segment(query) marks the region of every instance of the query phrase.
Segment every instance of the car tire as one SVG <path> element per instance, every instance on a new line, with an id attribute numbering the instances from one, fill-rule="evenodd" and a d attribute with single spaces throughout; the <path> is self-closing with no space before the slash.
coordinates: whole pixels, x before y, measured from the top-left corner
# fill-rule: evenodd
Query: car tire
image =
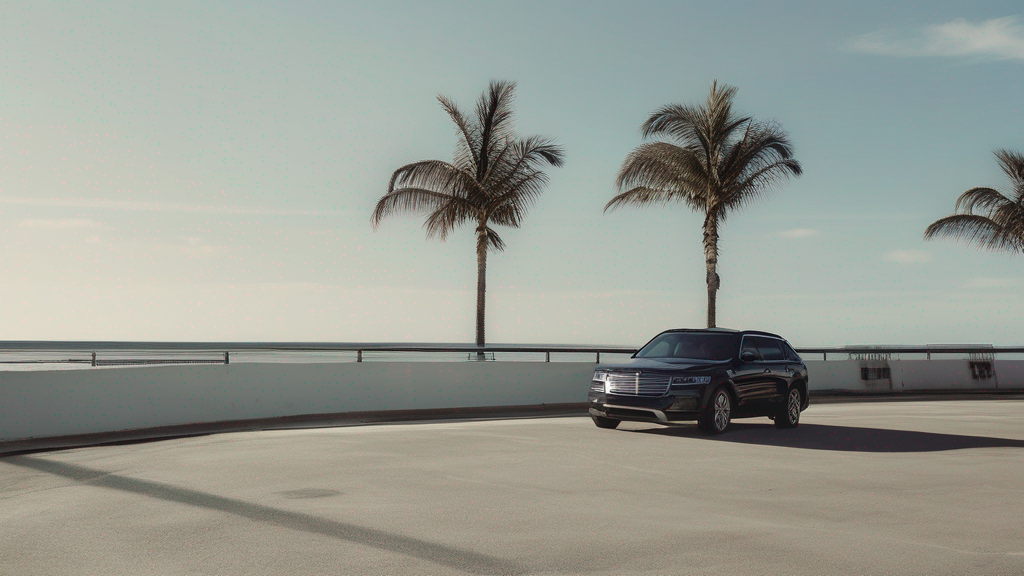
<path id="1" fill-rule="evenodd" d="M 591 417 L 594 423 L 598 428 L 607 429 L 615 429 L 621 422 L 620 420 L 606 417 L 591 415 Z"/>
<path id="2" fill-rule="evenodd" d="M 723 387 L 719 387 L 713 392 L 698 421 L 698 427 L 704 432 L 711 435 L 721 434 L 726 431 L 731 421 L 731 412 L 732 400 L 727 390 Z"/>
<path id="3" fill-rule="evenodd" d="M 774 424 L 776 428 L 783 429 L 796 428 L 799 424 L 800 414 L 803 398 L 801 389 L 798 387 L 791 387 L 784 402 L 780 407 L 774 418 Z"/>

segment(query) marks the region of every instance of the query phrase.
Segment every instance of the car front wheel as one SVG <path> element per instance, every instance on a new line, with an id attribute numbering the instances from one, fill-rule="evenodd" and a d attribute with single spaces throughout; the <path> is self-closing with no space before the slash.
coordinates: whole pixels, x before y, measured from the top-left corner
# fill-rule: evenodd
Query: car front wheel
<path id="1" fill-rule="evenodd" d="M 708 404 L 704 409 L 698 424 L 700 429 L 709 434 L 719 434 L 723 432 L 728 428 L 731 418 L 731 398 L 728 392 L 723 388 L 718 388 L 712 395 Z"/>
<path id="2" fill-rule="evenodd" d="M 595 424 L 598 428 L 607 429 L 615 429 L 621 422 L 620 420 L 606 417 L 591 415 L 592 419 Z"/>
<path id="3" fill-rule="evenodd" d="M 777 428 L 785 429 L 798 427 L 803 397 L 800 388 L 796 387 L 790 389 L 784 404 L 779 407 L 779 412 L 775 414 L 774 423 Z"/>

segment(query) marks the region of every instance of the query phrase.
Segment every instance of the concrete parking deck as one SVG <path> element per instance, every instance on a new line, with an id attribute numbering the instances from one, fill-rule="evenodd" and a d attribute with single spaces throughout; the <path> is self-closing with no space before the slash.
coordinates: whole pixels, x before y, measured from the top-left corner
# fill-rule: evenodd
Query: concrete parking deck
<path id="1" fill-rule="evenodd" d="M 383 574 L 1023 574 L 1024 565 L 1024 401 L 1005 399 L 931 402 L 854 403 L 811 405 L 797 430 L 777 431 L 767 419 L 739 421 L 723 437 L 705 438 L 691 426 L 671 428 L 625 423 L 617 431 L 599 430 L 585 417 L 404 424 L 235 433 L 128 445 L 76 449 L 0 458 L 0 574 Z"/>

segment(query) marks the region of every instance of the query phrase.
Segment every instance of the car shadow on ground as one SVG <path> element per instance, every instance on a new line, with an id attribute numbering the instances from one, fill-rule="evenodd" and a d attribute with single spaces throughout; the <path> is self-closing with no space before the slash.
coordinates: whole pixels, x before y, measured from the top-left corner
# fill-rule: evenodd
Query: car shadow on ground
<path id="1" fill-rule="evenodd" d="M 914 431 L 816 424 L 800 424 L 796 429 L 784 430 L 776 429 L 773 424 L 733 422 L 724 434 L 713 436 L 706 436 L 693 425 L 621 430 L 629 432 L 686 438 L 702 438 L 706 440 L 819 450 L 890 453 L 943 451 L 976 448 L 1024 448 L 1024 440 L 979 436 Z"/>

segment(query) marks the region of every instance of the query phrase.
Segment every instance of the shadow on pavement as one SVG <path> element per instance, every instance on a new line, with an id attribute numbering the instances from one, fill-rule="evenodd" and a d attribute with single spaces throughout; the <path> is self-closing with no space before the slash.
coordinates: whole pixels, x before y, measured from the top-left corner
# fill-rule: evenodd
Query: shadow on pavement
<path id="1" fill-rule="evenodd" d="M 761 424 L 734 422 L 724 434 L 716 436 L 705 436 L 694 426 L 677 426 L 622 431 L 667 436 L 690 437 L 701 437 L 707 440 L 819 450 L 863 452 L 923 452 L 980 448 L 1024 448 L 1024 440 L 900 430 L 814 424 L 801 424 L 794 430 L 778 430 L 771 424 Z"/>
<path id="2" fill-rule="evenodd" d="M 289 511 L 153 481 L 132 478 L 83 466 L 24 456 L 4 458 L 3 463 L 22 467 L 62 477 L 84 484 L 132 493 L 139 495 L 222 512 L 261 522 L 329 537 L 433 562 L 449 568 L 476 574 L 523 574 L 525 570 L 501 558 L 388 532 L 298 512 Z"/>

